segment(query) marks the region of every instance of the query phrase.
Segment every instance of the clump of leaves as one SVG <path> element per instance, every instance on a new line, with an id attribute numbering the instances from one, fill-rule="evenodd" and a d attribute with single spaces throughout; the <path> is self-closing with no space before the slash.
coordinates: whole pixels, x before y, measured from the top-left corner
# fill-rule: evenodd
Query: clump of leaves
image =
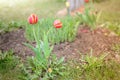
<path id="1" fill-rule="evenodd" d="M 83 13 L 79 13 L 79 11 L 77 14 L 80 19 L 81 21 L 82 19 L 82 22 L 86 25 L 87 25 L 92 29 L 90 30 L 94 30 L 96 28 L 101 15 L 101 12 L 98 13 L 89 8 L 86 8 Z"/>
<path id="2" fill-rule="evenodd" d="M 21 75 L 22 77 L 25 76 L 25 75 L 22 70 L 20 66 L 19 65 L 23 64 L 21 63 L 19 58 L 13 54 L 13 53 L 12 49 L 11 51 L 7 51 L 2 53 L 1 51 L 0 54 L 0 80 L 20 80 Z"/>
<path id="3" fill-rule="evenodd" d="M 0 22 L 0 33 L 8 32 L 14 30 L 12 29 L 16 29 L 22 27 L 23 27 L 23 22 L 12 21 L 8 23 L 7 24 L 1 21 Z"/>
<path id="4" fill-rule="evenodd" d="M 50 47 L 50 43 L 49 45 L 47 34 L 46 36 L 45 34 L 43 40 L 40 41 L 36 35 L 34 33 L 33 31 L 33 33 L 37 44 L 36 43 L 36 47 L 32 46 L 33 45 L 27 44 L 25 42 L 25 45 L 32 49 L 35 54 L 35 57 L 31 57 L 28 61 L 25 69 L 23 70 L 28 74 L 28 78 L 31 80 L 37 79 L 41 79 L 46 80 L 53 79 L 58 76 L 61 75 L 61 76 L 65 74 L 62 73 L 64 73 L 63 71 L 65 68 L 63 64 L 64 58 L 62 57 L 61 59 L 57 59 L 57 57 L 55 56 L 51 56 L 52 51 L 53 47 Z"/>
<path id="5" fill-rule="evenodd" d="M 106 27 L 117 34 L 118 35 L 120 36 L 120 24 L 118 23 L 112 23 L 108 22 L 107 24 L 106 22 Z"/>
<path id="6" fill-rule="evenodd" d="M 90 55 L 83 56 L 81 60 L 82 60 L 84 64 L 82 64 L 82 68 L 83 66 L 84 70 L 89 71 L 90 70 L 98 67 L 98 68 L 102 66 L 104 61 L 104 59 L 108 54 L 103 55 L 99 57 L 96 57 L 91 54 L 93 53 L 91 49 Z"/>
<path id="7" fill-rule="evenodd" d="M 17 58 L 14 56 L 12 51 L 7 51 L 9 52 L 3 52 L 5 53 L 0 52 L 0 71 L 7 71 L 14 68 L 17 64 L 18 62 Z"/>
<path id="8" fill-rule="evenodd" d="M 61 62 L 63 62 L 63 58 L 59 59 L 57 59 L 57 58 L 54 54 L 53 56 L 52 54 L 51 59 L 49 59 L 48 63 L 44 69 L 43 67 L 40 63 L 40 61 L 39 61 L 34 57 L 29 57 L 27 62 L 26 63 L 25 67 L 24 68 L 25 73 L 27 73 L 27 77 L 26 75 L 27 78 L 25 79 L 34 80 L 42 79 L 45 80 L 51 80 L 55 79 L 59 76 L 62 76 L 60 77 L 64 76 L 64 72 L 65 68 L 63 63 Z"/>
<path id="9" fill-rule="evenodd" d="M 116 55 L 120 55 L 120 44 L 114 44 L 112 47 L 112 49 Z"/>

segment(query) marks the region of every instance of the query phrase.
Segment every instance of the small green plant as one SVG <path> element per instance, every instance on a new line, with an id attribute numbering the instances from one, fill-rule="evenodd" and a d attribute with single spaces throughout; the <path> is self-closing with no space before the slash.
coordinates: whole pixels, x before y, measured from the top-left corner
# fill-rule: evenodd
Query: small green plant
<path id="1" fill-rule="evenodd" d="M 114 44 L 112 47 L 112 49 L 116 55 L 120 55 L 120 44 Z"/>
<path id="2" fill-rule="evenodd" d="M 18 66 L 23 63 L 20 62 L 20 59 L 16 56 L 14 55 L 12 49 L 11 51 L 1 52 L 0 53 L 0 80 L 21 80 L 20 77 L 20 76 L 24 76 L 24 74 L 22 73 L 22 69 Z"/>
<path id="3" fill-rule="evenodd" d="M 113 23 L 107 22 L 106 25 L 107 28 L 114 32 L 119 36 L 120 36 L 120 24 L 118 23 Z"/>
<path id="4" fill-rule="evenodd" d="M 93 12 L 90 8 L 86 8 L 88 9 L 85 9 L 83 13 L 77 13 L 77 14 L 85 25 L 88 25 L 92 30 L 96 28 L 97 26 L 97 24 L 100 18 L 101 14 L 101 12 L 97 13 Z"/>
<path id="5" fill-rule="evenodd" d="M 27 71 L 30 71 L 26 73 L 29 73 L 30 80 L 34 80 L 34 79 L 38 78 L 42 79 L 41 78 L 44 80 L 52 79 L 59 75 L 63 75 L 63 72 L 62 72 L 64 69 L 64 67 L 62 63 L 64 60 L 64 58 L 62 58 L 58 60 L 56 57 L 57 56 L 51 56 L 52 51 L 53 47 L 50 47 L 49 44 L 48 39 L 46 35 L 44 35 L 44 37 L 43 41 L 39 42 L 38 40 L 38 44 L 37 42 L 36 47 L 34 47 L 28 44 L 24 44 L 27 46 L 31 48 L 34 52 L 35 53 L 35 57 L 33 57 L 27 61 L 29 62 L 29 63 Z"/>
<path id="6" fill-rule="evenodd" d="M 21 26 L 21 24 L 15 21 L 12 21 L 8 24 L 9 28 L 17 28 Z"/>
<path id="7" fill-rule="evenodd" d="M 8 52 L 1 53 L 0 51 L 0 72 L 3 71 L 9 70 L 14 68 L 17 64 L 19 62 L 15 61 L 18 59 L 13 55 L 13 52 L 12 51 L 8 51 Z"/>
<path id="8" fill-rule="evenodd" d="M 23 25 L 23 22 L 12 21 L 8 23 L 7 24 L 1 21 L 0 22 L 0 33 L 9 32 L 13 30 L 18 28 L 23 27 L 24 23 Z"/>
<path id="9" fill-rule="evenodd" d="M 96 69 L 94 68 L 99 68 L 103 65 L 104 59 L 108 54 L 102 55 L 98 57 L 93 56 L 92 53 L 93 53 L 91 49 L 90 55 L 83 56 L 81 60 L 83 61 L 83 62 L 82 66 L 84 70 L 89 72 L 91 70 Z"/>

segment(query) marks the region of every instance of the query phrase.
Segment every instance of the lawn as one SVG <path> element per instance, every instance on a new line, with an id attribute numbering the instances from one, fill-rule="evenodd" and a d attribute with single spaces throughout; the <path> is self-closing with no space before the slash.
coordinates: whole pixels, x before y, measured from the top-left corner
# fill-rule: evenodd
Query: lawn
<path id="1" fill-rule="evenodd" d="M 119 0 L 108 0 L 107 2 L 107 0 L 104 2 L 94 4 L 94 7 L 98 10 L 102 11 L 102 17 L 101 18 L 102 22 L 108 22 L 106 21 L 110 22 L 108 21 L 115 23 L 113 22 L 118 22 L 120 25 L 120 17 L 119 19 L 120 15 L 120 7 L 119 9 L 120 5 L 119 6 L 120 2 Z"/>
<path id="2" fill-rule="evenodd" d="M 33 0 L 35 1 L 31 0 L 18 0 L 20 1 L 16 0 L 8 0 L 10 1 L 6 0 L 0 0 L 0 6 L 1 4 L 0 9 L 0 20 L 4 22 L 8 22 L 6 23 L 13 21 L 21 21 L 26 20 L 28 16 L 32 13 L 36 13 L 39 17 L 40 18 L 50 17 L 54 17 L 56 15 L 57 11 L 61 10 L 64 6 L 65 8 L 64 3 L 61 2 L 56 0 L 49 0 L 51 1 L 47 0 Z"/>

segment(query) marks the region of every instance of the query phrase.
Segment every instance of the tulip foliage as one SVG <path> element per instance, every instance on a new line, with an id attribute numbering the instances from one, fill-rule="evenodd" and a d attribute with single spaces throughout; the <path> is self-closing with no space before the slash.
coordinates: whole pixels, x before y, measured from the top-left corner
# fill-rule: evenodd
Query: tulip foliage
<path id="1" fill-rule="evenodd" d="M 101 12 L 98 13 L 92 10 L 93 9 L 86 8 L 84 12 L 84 13 L 81 14 L 81 13 L 76 14 L 79 16 L 80 20 L 82 20 L 83 23 L 88 26 L 93 30 L 94 29 L 97 27 L 97 24 L 100 18 L 101 14 Z"/>
<path id="2" fill-rule="evenodd" d="M 63 71 L 65 68 L 63 64 L 64 58 L 65 57 L 63 57 L 59 59 L 57 59 L 56 55 L 51 55 L 53 47 L 50 46 L 48 40 L 47 36 L 46 35 L 45 33 L 43 36 L 43 40 L 38 40 L 38 38 L 35 34 L 34 37 L 36 37 L 36 45 L 35 47 L 29 44 L 25 43 L 25 45 L 29 47 L 30 49 L 31 47 L 31 50 L 35 53 L 35 57 L 28 58 L 30 59 L 27 61 L 25 66 L 26 66 L 25 70 L 27 75 L 28 75 L 29 80 L 39 79 L 38 78 L 41 80 L 47 80 L 51 79 L 54 80 L 52 79 L 56 76 L 63 76 L 64 74 L 63 75 Z"/>
<path id="3" fill-rule="evenodd" d="M 74 40 L 76 35 L 77 30 L 76 19 L 75 19 L 71 17 L 67 17 L 67 18 L 59 20 L 57 19 L 51 18 L 43 19 L 39 20 L 37 24 L 36 23 L 34 28 L 33 26 L 28 24 L 26 28 L 26 36 L 29 41 L 33 41 L 34 39 L 32 31 L 33 27 L 35 31 L 35 33 L 39 38 L 39 40 L 43 40 L 43 34 L 46 33 L 47 33 L 48 38 L 49 42 L 53 44 L 67 41 L 71 41 L 70 42 Z"/>

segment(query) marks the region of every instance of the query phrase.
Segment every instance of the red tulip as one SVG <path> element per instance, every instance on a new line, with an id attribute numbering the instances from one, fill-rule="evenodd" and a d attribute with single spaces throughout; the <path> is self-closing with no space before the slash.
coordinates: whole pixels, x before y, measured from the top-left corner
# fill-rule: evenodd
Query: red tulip
<path id="1" fill-rule="evenodd" d="M 54 25 L 55 28 L 61 28 L 62 26 L 62 24 L 60 20 L 55 20 L 53 25 Z"/>
<path id="2" fill-rule="evenodd" d="M 36 14 L 31 14 L 28 19 L 28 22 L 31 24 L 36 24 L 38 22 L 38 18 Z"/>
<path id="3" fill-rule="evenodd" d="M 84 0 L 86 4 L 87 2 L 88 4 L 89 0 Z"/>

